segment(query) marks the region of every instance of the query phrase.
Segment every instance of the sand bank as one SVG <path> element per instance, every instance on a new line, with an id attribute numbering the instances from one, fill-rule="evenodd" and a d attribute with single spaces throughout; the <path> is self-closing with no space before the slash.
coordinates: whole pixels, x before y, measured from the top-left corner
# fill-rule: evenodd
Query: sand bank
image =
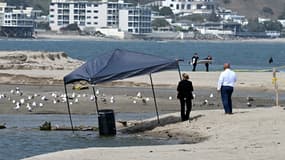
<path id="1" fill-rule="evenodd" d="M 166 160 L 181 159 L 187 159 L 189 158 L 197 160 L 211 159 L 215 160 L 226 159 L 236 160 L 245 159 L 255 160 L 268 159 L 280 160 L 284 159 L 285 139 L 284 135 L 285 131 L 285 115 L 283 108 L 277 107 L 273 107 L 269 108 L 247 109 L 235 109 L 233 115 L 224 115 L 222 110 L 192 111 L 192 117 L 198 117 L 188 122 L 180 122 L 156 128 L 150 131 L 146 132 L 146 134 L 163 136 L 168 135 L 169 139 L 179 136 L 187 139 L 193 137 L 193 132 L 197 132 L 201 138 L 201 136 L 206 139 L 198 143 L 190 144 L 153 146 L 131 147 L 101 148 L 91 148 L 74 150 L 70 150 L 42 155 L 29 158 L 25 160 L 46 160 L 51 159 L 72 160 L 79 159 L 92 160 L 96 159 L 109 160 L 114 159 L 114 155 L 119 160 L 139 160 L 162 159 Z"/>

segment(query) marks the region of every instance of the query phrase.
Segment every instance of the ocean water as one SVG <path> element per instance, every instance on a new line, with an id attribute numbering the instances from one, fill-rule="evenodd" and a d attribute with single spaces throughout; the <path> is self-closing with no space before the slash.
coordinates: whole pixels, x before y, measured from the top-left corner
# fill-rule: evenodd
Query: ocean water
<path id="1" fill-rule="evenodd" d="M 209 70 L 222 70 L 223 63 L 228 62 L 232 64 L 232 68 L 236 70 L 244 70 L 259 71 L 268 70 L 274 67 L 279 67 L 280 72 L 284 70 L 283 66 L 285 65 L 285 47 L 284 43 L 268 42 L 232 42 L 220 41 L 216 42 L 198 41 L 106 41 L 84 40 L 33 40 L 11 39 L 2 39 L 0 42 L 0 50 L 21 50 L 44 51 L 62 51 L 68 54 L 70 57 L 85 60 L 118 48 L 151 54 L 169 58 L 182 59 L 185 61 L 180 63 L 182 70 L 190 70 L 191 66 L 187 63 L 194 53 L 197 52 L 201 59 L 209 55 L 213 56 L 214 61 Z M 69 126 L 69 120 L 67 115 L 0 115 L 0 123 L 7 123 L 8 129 L 0 130 L 1 141 L 0 146 L 0 160 L 12 160 L 19 159 L 40 154 L 58 151 L 68 149 L 92 147 L 103 147 L 122 146 L 143 145 L 166 144 L 163 140 L 121 135 L 120 134 L 115 137 L 103 138 L 99 137 L 97 132 L 77 132 L 73 134 L 69 131 L 55 131 L 51 132 L 39 131 L 38 127 L 46 120 L 50 121 L 54 124 L 65 125 Z M 97 117 L 93 115 L 73 115 L 73 121 L 75 125 L 97 125 Z M 153 113 L 147 113 L 138 115 L 134 114 L 121 114 L 116 115 L 116 118 L 123 117 L 124 120 L 132 119 L 154 117 Z M 204 65 L 198 65 L 197 71 L 205 71 Z M 270 56 L 274 61 L 272 65 L 268 63 Z"/>
<path id="2" fill-rule="evenodd" d="M 69 56 L 83 60 L 87 60 L 88 59 L 104 53 L 109 52 L 117 48 L 124 49 L 156 55 L 169 58 L 182 59 L 185 61 L 180 63 L 182 70 L 190 70 L 191 66 L 188 64 L 189 60 L 196 51 L 199 55 L 201 60 L 208 55 L 212 56 L 214 61 L 212 65 L 210 65 L 210 70 L 222 70 L 222 67 L 225 62 L 231 63 L 233 69 L 240 70 L 259 70 L 259 71 L 271 69 L 273 67 L 278 67 L 282 71 L 283 67 L 285 64 L 285 47 L 284 43 L 274 42 L 242 42 L 236 41 L 232 42 L 222 41 L 212 42 L 206 41 L 132 41 L 106 41 L 84 40 L 44 40 L 46 39 L 38 40 L 19 40 L 15 39 L 9 40 L 4 39 L 0 41 L 0 50 L 22 50 L 45 51 L 62 51 L 68 54 Z M 204 71 L 206 67 L 202 64 L 197 67 L 198 71 Z M 273 59 L 273 63 L 269 65 L 268 61 L 271 56 Z"/>

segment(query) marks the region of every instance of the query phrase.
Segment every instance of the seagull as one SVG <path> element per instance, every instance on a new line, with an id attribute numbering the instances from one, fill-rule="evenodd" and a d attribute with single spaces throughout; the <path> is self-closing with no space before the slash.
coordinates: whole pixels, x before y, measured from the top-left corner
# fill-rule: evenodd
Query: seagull
<path id="1" fill-rule="evenodd" d="M 93 101 L 95 98 L 95 96 L 93 95 L 90 96 L 90 101 Z"/>
<path id="2" fill-rule="evenodd" d="M 16 100 L 12 100 L 12 103 L 15 104 L 16 102 Z"/>
<path id="3" fill-rule="evenodd" d="M 196 96 L 193 92 L 193 98 L 194 100 Z"/>
<path id="4" fill-rule="evenodd" d="M 253 105 L 249 102 L 247 102 L 247 106 L 250 107 Z"/>
<path id="5" fill-rule="evenodd" d="M 9 93 L 14 94 L 15 91 L 13 89 L 9 91 L 11 92 Z"/>
<path id="6" fill-rule="evenodd" d="M 133 100 L 133 103 L 136 104 L 138 102 L 135 100 Z"/>
<path id="7" fill-rule="evenodd" d="M 52 92 L 51 96 L 55 98 L 57 98 L 57 94 L 53 92 Z"/>
<path id="8" fill-rule="evenodd" d="M 54 98 L 53 100 L 53 104 L 56 104 L 57 102 Z"/>
<path id="9" fill-rule="evenodd" d="M 209 97 L 212 98 L 214 97 L 213 93 L 211 93 Z"/>
<path id="10" fill-rule="evenodd" d="M 75 98 L 76 94 L 73 92 L 71 96 L 73 98 Z"/>
<path id="11" fill-rule="evenodd" d="M 29 101 L 30 100 L 33 99 L 33 96 L 28 96 Z"/>
<path id="12" fill-rule="evenodd" d="M 167 99 L 172 100 L 172 96 L 168 96 L 170 97 Z"/>
<path id="13" fill-rule="evenodd" d="M 137 95 L 138 98 L 142 98 L 142 96 L 141 92 L 138 92 Z"/>
<path id="14" fill-rule="evenodd" d="M 43 107 L 43 103 L 39 103 L 39 107 Z"/>
<path id="15" fill-rule="evenodd" d="M 18 101 L 16 104 L 16 107 L 13 108 L 16 110 L 20 109 L 21 104 L 19 102 Z"/>
<path id="16" fill-rule="evenodd" d="M 35 105 L 37 105 L 35 101 L 33 103 L 32 101 L 32 106 L 35 107 L 37 106 Z"/>
<path id="17" fill-rule="evenodd" d="M 151 99 L 148 97 L 145 98 L 146 102 L 147 102 Z"/>
<path id="18" fill-rule="evenodd" d="M 101 94 L 100 93 L 99 89 L 97 89 L 95 93 L 97 95 Z"/>
<path id="19" fill-rule="evenodd" d="M 247 101 L 254 101 L 253 97 L 247 96 Z"/>
<path id="20" fill-rule="evenodd" d="M 114 96 L 111 96 L 110 101 L 110 103 L 114 103 L 115 101 L 115 100 Z"/>
<path id="21" fill-rule="evenodd" d="M 75 98 L 74 102 L 77 103 L 79 102 L 79 99 L 77 98 Z"/>
<path id="22" fill-rule="evenodd" d="M 21 100 L 20 98 L 20 103 L 23 104 L 25 103 L 25 99 L 23 97 Z"/>
<path id="23" fill-rule="evenodd" d="M 32 113 L 32 108 L 31 108 L 29 103 L 27 103 L 26 107 L 30 113 L 31 111 Z"/>
<path id="24" fill-rule="evenodd" d="M 48 101 L 46 100 L 49 100 L 45 97 L 47 96 L 42 96 L 41 99 L 42 100 Z"/>

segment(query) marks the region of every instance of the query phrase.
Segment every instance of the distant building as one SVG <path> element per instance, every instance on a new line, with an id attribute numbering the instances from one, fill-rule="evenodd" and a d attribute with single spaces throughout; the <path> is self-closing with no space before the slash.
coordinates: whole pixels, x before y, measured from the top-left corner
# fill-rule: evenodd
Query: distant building
<path id="1" fill-rule="evenodd" d="M 162 2 L 162 7 L 167 7 L 171 8 L 174 14 L 184 15 L 191 14 L 208 14 L 212 13 L 213 9 L 214 11 L 216 7 L 216 3 L 215 0 L 165 0 L 163 1 Z"/>
<path id="2" fill-rule="evenodd" d="M 118 12 L 120 8 L 124 8 L 129 6 L 129 3 L 125 3 L 121 1 L 115 2 L 109 2 L 105 1 L 99 2 L 78 1 L 56 0 L 52 0 L 50 4 L 50 24 L 51 30 L 56 31 L 60 30 L 63 27 L 65 27 L 70 24 L 77 24 L 82 31 L 86 28 L 113 28 L 118 26 Z"/>
<path id="3" fill-rule="evenodd" d="M 9 6 L 5 3 L 1 2 L 0 5 L 0 18 L 1 34 L 2 36 L 13 37 L 32 37 L 34 31 L 35 23 L 36 18 L 39 16 L 40 11 L 38 10 L 34 10 L 33 8 L 29 7 L 26 8 L 13 6 Z"/>
<path id="4" fill-rule="evenodd" d="M 238 15 L 237 13 L 230 11 L 232 10 L 224 9 L 218 9 L 218 13 L 217 13 L 221 19 L 222 18 L 224 21 L 229 22 L 233 22 L 238 23 L 244 26 L 248 24 L 248 21 L 245 16 Z"/>
<path id="5" fill-rule="evenodd" d="M 67 26 L 70 24 L 77 24 L 80 29 L 83 30 L 93 31 L 95 30 L 102 29 L 106 32 L 106 29 L 112 29 L 112 33 L 116 30 L 121 30 L 137 34 L 138 33 L 149 33 L 149 26 L 151 22 L 149 15 L 151 15 L 150 9 L 143 7 L 133 7 L 131 3 L 124 3 L 124 1 L 120 0 L 116 2 L 100 1 L 91 1 L 93 2 L 85 1 L 77 1 L 57 0 L 53 0 L 50 4 L 50 28 L 54 31 L 58 31 L 62 28 Z"/>
<path id="6" fill-rule="evenodd" d="M 141 34 L 150 33 L 152 32 L 151 19 L 151 10 L 150 8 L 140 7 L 131 7 L 133 8 L 129 8 L 121 9 L 119 12 L 119 28 L 123 31 L 130 33 L 137 34 Z"/>

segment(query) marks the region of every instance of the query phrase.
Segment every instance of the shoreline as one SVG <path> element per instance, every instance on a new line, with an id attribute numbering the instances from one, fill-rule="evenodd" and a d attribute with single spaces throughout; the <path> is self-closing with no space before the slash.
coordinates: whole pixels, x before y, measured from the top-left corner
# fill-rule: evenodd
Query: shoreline
<path id="1" fill-rule="evenodd" d="M 122 39 L 101 37 L 89 36 L 80 35 L 56 34 L 52 34 L 38 33 L 37 38 L 34 39 L 36 39 L 57 40 L 85 40 L 104 41 L 146 41 L 148 40 L 138 39 Z M 168 39 L 150 40 L 151 41 L 159 41 L 182 42 L 194 41 L 205 42 L 221 42 L 225 43 L 230 42 L 228 43 L 237 42 L 253 42 L 276 43 L 285 43 L 285 38 L 276 38 L 272 39 L 268 38 L 267 39 L 263 38 L 246 38 L 242 39 L 218 39 L 214 40 L 200 39 L 189 39 L 185 40 L 173 39 Z"/>
<path id="2" fill-rule="evenodd" d="M 285 139 L 283 135 L 285 128 L 283 124 L 285 119 L 283 107 L 272 107 L 268 108 L 246 109 L 235 109 L 233 115 L 224 115 L 222 110 L 193 111 L 192 116 L 197 118 L 190 121 L 180 122 L 157 127 L 152 130 L 147 131 L 145 135 L 157 135 L 166 137 L 170 140 L 176 137 L 186 140 L 193 139 L 198 141 L 190 144 L 160 145 L 154 146 L 147 146 L 113 147 L 97 148 L 75 149 L 55 152 L 23 159 L 26 160 L 46 160 L 50 159 L 73 160 L 83 158 L 87 160 L 96 159 L 112 160 L 116 154 L 116 159 L 121 160 L 140 160 L 161 159 L 168 160 L 186 158 L 192 158 L 198 160 L 211 159 L 215 160 L 226 159 L 238 160 L 243 159 L 259 160 L 260 159 L 269 159 L 282 160 L 285 154 L 283 151 L 285 147 Z M 274 119 L 271 118 L 274 114 Z"/>

